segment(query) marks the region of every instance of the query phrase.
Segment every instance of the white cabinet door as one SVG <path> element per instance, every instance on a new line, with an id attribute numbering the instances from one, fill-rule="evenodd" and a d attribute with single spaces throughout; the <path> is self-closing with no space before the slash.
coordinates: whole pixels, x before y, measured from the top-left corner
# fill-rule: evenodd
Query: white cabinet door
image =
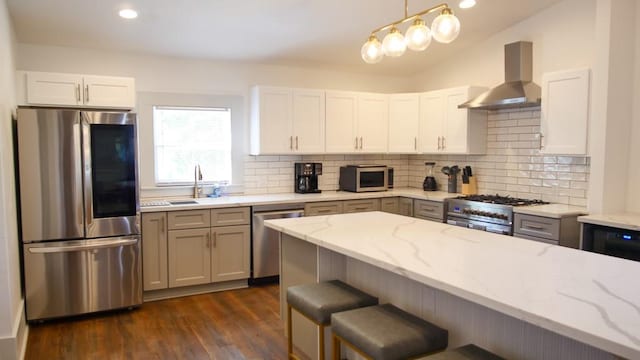
<path id="1" fill-rule="evenodd" d="M 468 118 L 468 109 L 459 109 L 458 105 L 468 100 L 468 96 L 467 93 L 463 91 L 453 91 L 445 94 L 446 110 L 446 120 L 443 126 L 445 130 L 441 141 L 442 149 L 447 153 L 467 153 L 467 147 L 468 131 L 467 132 Z"/>
<path id="2" fill-rule="evenodd" d="M 250 277 L 250 226 L 246 225 L 234 226 L 216 227 L 212 228 L 213 237 L 212 244 L 212 255 L 211 270 L 213 282 L 246 279 Z"/>
<path id="3" fill-rule="evenodd" d="M 130 108 L 134 108 L 136 104 L 135 87 L 135 80 L 132 78 L 122 77 L 100 76 L 86 75 L 83 77 L 84 89 L 83 93 L 84 97 L 84 105 L 92 107 Z"/>
<path id="4" fill-rule="evenodd" d="M 293 148 L 292 123 L 292 90 L 288 88 L 264 87 L 254 87 L 252 97 L 252 104 L 251 135 L 252 139 L 251 150 L 251 154 L 283 154 L 292 152 Z"/>
<path id="5" fill-rule="evenodd" d="M 444 132 L 443 126 L 445 117 L 445 98 L 442 92 L 436 91 L 424 93 L 420 96 L 420 113 L 419 136 L 419 152 L 426 153 L 433 153 L 440 152 L 442 148 L 442 137 Z"/>
<path id="6" fill-rule="evenodd" d="M 292 133 L 294 145 L 294 151 L 301 153 L 323 153 L 325 149 L 324 139 L 325 137 L 325 92 L 322 90 L 306 90 L 300 89 L 293 91 L 293 126 Z"/>
<path id="7" fill-rule="evenodd" d="M 384 94 L 362 93 L 358 97 L 357 117 L 358 121 L 357 128 L 359 147 L 360 152 L 377 153 L 386 153 L 388 149 L 388 132 L 389 104 L 388 95 Z"/>
<path id="8" fill-rule="evenodd" d="M 420 113 L 420 98 L 418 93 L 411 94 L 398 94 L 390 95 L 389 100 L 389 136 L 388 151 L 391 153 L 416 153 L 418 147 L 417 143 L 419 127 Z"/>
<path id="9" fill-rule="evenodd" d="M 352 92 L 332 91 L 326 91 L 326 98 L 325 129 L 325 151 L 328 153 L 352 153 L 357 151 L 356 136 L 358 98 L 357 93 Z"/>
<path id="10" fill-rule="evenodd" d="M 589 99 L 590 73 L 589 69 L 574 70 L 549 73 L 543 74 L 542 83 L 541 126 L 541 152 L 548 154 L 579 155 L 587 155 L 587 129 L 589 114 Z"/>
<path id="11" fill-rule="evenodd" d="M 52 105 L 75 106 L 82 105 L 82 75 L 38 72 L 26 72 L 26 83 L 27 103 L 35 105 Z"/>

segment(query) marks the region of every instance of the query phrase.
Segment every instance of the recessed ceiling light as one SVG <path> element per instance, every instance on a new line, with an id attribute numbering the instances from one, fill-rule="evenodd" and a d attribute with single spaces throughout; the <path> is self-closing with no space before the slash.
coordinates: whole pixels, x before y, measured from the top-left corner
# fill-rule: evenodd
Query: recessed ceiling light
<path id="1" fill-rule="evenodd" d="M 132 9 L 123 9 L 119 11 L 119 16 L 126 19 L 132 19 L 137 18 L 138 15 L 137 11 L 136 11 Z"/>
<path id="2" fill-rule="evenodd" d="M 459 7 L 463 9 L 471 8 L 472 7 L 476 5 L 476 1 L 474 0 L 461 0 L 459 4 Z"/>

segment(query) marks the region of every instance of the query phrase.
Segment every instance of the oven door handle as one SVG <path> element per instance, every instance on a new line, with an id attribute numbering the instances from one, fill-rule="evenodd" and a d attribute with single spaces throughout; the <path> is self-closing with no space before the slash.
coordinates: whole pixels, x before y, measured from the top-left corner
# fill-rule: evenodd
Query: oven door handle
<path id="1" fill-rule="evenodd" d="M 73 242 L 72 244 L 66 245 L 63 244 L 58 246 L 31 247 L 27 250 L 31 253 L 54 253 L 69 252 L 91 250 L 106 248 L 135 245 L 138 241 L 137 237 L 134 239 L 118 239 L 114 240 L 82 241 L 82 243 Z"/>

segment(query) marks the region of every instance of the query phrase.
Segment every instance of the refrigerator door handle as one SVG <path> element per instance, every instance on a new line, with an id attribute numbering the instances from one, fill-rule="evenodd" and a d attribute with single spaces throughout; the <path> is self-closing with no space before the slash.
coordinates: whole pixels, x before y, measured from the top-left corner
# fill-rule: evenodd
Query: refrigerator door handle
<path id="1" fill-rule="evenodd" d="M 31 247 L 27 248 L 30 253 L 52 253 L 69 252 L 90 250 L 107 248 L 133 245 L 137 243 L 139 239 L 124 239 L 120 238 L 115 240 L 98 240 L 80 241 L 83 243 L 77 243 L 74 241 L 69 241 L 68 244 L 62 244 L 58 246 Z"/>

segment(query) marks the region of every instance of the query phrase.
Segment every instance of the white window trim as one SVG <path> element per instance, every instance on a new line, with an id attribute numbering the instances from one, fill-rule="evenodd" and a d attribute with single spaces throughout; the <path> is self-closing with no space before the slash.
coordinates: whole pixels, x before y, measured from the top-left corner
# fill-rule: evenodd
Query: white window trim
<path id="1" fill-rule="evenodd" d="M 153 121 L 153 106 L 170 107 L 231 108 L 232 148 L 232 183 L 225 188 L 225 193 L 241 193 L 245 190 L 243 185 L 244 179 L 245 135 L 246 131 L 245 116 L 245 99 L 243 95 L 216 94 L 197 94 L 150 92 L 138 92 L 137 96 L 138 102 L 136 110 L 138 114 L 138 140 L 140 161 L 141 197 L 188 196 L 193 193 L 193 184 L 177 185 L 173 184 L 169 185 L 157 184 L 155 174 L 155 151 Z M 211 186 L 205 183 L 204 190 L 206 194 L 211 193 Z"/>

